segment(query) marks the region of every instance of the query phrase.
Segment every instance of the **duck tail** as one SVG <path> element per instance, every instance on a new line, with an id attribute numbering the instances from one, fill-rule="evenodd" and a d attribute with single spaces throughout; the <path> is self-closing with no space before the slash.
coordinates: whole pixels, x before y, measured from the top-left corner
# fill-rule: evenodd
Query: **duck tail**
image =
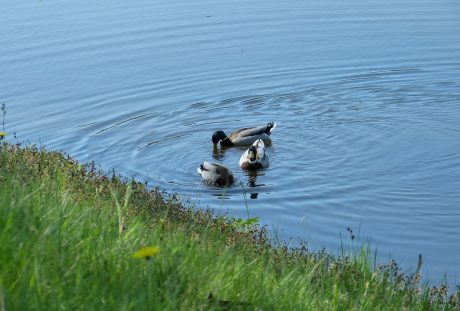
<path id="1" fill-rule="evenodd" d="M 204 164 L 201 164 L 197 169 L 198 174 L 201 175 L 202 175 L 202 173 L 204 169 Z"/>
<path id="2" fill-rule="evenodd" d="M 267 135 L 270 135 L 272 131 L 276 128 L 277 125 L 276 122 L 269 122 L 267 125 L 267 129 L 266 131 Z"/>

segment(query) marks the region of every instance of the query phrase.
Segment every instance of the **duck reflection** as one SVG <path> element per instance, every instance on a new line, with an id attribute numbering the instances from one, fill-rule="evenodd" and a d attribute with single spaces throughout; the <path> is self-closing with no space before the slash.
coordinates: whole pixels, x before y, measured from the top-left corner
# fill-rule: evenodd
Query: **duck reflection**
<path id="1" fill-rule="evenodd" d="M 256 183 L 257 177 L 259 173 L 259 172 L 255 170 L 253 171 L 247 171 L 248 178 L 247 187 L 250 188 L 254 188 L 254 191 L 257 186 L 258 186 Z M 252 191 L 249 188 L 250 198 L 253 199 L 257 199 L 259 194 L 258 192 Z"/>
<path id="2" fill-rule="evenodd" d="M 213 145 L 213 149 L 212 156 L 215 160 L 220 160 L 224 158 L 225 154 L 226 148 L 217 148 L 217 146 L 215 145 Z"/>

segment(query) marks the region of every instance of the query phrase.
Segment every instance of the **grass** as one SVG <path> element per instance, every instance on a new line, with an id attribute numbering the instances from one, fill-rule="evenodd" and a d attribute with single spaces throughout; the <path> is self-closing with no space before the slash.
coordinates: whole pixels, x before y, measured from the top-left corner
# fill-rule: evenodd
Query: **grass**
<path id="1" fill-rule="evenodd" d="M 340 257 L 334 257 L 325 252 L 313 253 L 302 247 L 290 249 L 284 245 L 272 245 L 264 229 L 250 222 L 236 221 L 184 206 L 174 197 L 135 181 L 127 181 L 114 174 L 110 177 L 94 170 L 94 165 L 81 165 L 73 159 L 58 152 L 51 152 L 31 146 L 27 147 L 15 146 L 2 143 L 0 150 L 0 310 L 264 310 L 459 310 L 457 291 L 448 297 L 446 288 L 431 288 L 420 285 L 419 275 L 403 276 L 394 262 L 374 270 L 373 258 L 365 247 L 351 253 L 344 251 Z"/>

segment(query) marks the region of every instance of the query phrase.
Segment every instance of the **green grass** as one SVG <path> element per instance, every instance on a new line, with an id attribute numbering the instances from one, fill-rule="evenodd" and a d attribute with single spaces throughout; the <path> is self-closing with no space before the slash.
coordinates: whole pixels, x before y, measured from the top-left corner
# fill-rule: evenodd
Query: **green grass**
<path id="1" fill-rule="evenodd" d="M 303 248 L 290 250 L 285 246 L 273 246 L 263 228 L 185 207 L 173 197 L 134 181 L 127 182 L 116 176 L 108 177 L 88 165 L 79 165 L 76 161 L 57 152 L 50 152 L 32 147 L 4 145 L 0 149 L 0 310 L 265 310 L 458 310 L 457 295 L 448 296 L 445 290 L 420 287 L 417 275 L 407 277 L 399 273 L 396 265 L 387 265 L 374 270 L 370 254 L 364 247 L 336 258 L 324 252 L 313 253 Z M 133 253 L 145 246 L 159 247 L 159 253 L 148 260 L 133 258 Z"/>

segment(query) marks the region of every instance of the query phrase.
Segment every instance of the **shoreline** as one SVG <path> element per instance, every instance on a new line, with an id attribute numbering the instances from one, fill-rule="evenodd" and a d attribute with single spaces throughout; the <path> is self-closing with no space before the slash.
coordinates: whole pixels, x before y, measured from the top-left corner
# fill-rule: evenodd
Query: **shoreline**
<path id="1" fill-rule="evenodd" d="M 268 237 L 267 229 L 248 219 L 232 219 L 226 216 L 217 216 L 209 210 L 194 209 L 157 188 L 150 189 L 143 183 L 116 175 L 110 176 L 94 168 L 94 162 L 82 165 L 66 154 L 32 146 L 11 145 L 3 142 L 0 148 L 0 182 L 5 185 L 1 192 L 3 220 L 0 220 L 0 253 L 9 254 L 1 257 L 0 300 L 11 310 L 21 306 L 33 309 L 45 305 L 52 309 L 58 308 L 52 295 L 60 291 L 59 303 L 73 309 L 78 304 L 70 298 L 70 292 L 87 293 L 79 298 L 90 297 L 88 306 L 96 306 L 103 298 L 109 307 L 152 304 L 152 309 L 221 309 L 225 308 L 263 310 L 287 308 L 296 309 L 411 309 L 458 309 L 459 288 L 450 295 L 446 286 L 430 287 L 422 282 L 418 269 L 411 275 L 404 275 L 395 262 L 376 266 L 370 248 L 363 246 L 352 252 L 346 250 L 338 257 L 324 251 L 312 252 L 303 245 L 297 248 L 290 248 L 285 244 L 278 245 Z M 104 289 L 108 278 L 90 277 L 95 287 L 93 294 L 88 293 L 75 282 L 81 277 L 75 270 L 83 270 L 94 265 L 87 273 L 110 276 L 113 271 L 121 279 L 108 281 L 112 290 Z M 73 249 L 78 242 L 64 246 L 62 239 L 73 240 L 76 236 L 89 237 L 85 247 L 99 254 L 78 262 L 74 259 L 85 256 Z M 137 250 L 150 245 L 158 247 L 159 252 L 141 264 L 130 257 Z M 20 205 L 33 199 L 28 206 L 41 206 L 31 218 L 11 207 Z M 32 235 L 38 244 L 30 245 L 29 253 L 18 252 L 11 258 L 7 257 L 15 252 L 15 245 L 27 244 Z M 61 288 L 53 279 L 52 267 L 61 270 L 61 276 L 56 278 L 71 283 Z M 54 241 L 45 247 L 51 251 L 43 254 L 42 236 Z M 72 226 L 68 214 L 84 222 L 78 226 Z M 24 229 L 17 232 L 8 226 L 8 221 Z M 51 267 L 47 263 L 52 255 L 58 257 Z M 144 289 L 146 293 L 136 295 L 131 289 Z M 95 242 L 99 236 L 105 240 L 102 246 Z M 37 229 L 27 229 L 35 220 Z M 47 271 L 37 278 L 37 269 Z M 25 293 L 29 300 L 25 302 L 20 293 Z M 174 282 L 168 279 L 168 273 L 174 276 Z M 34 263 L 25 257 L 32 255 Z M 69 225 L 73 231 L 65 233 Z M 38 216 L 49 210 L 42 218 Z M 122 278 L 127 284 L 120 283 Z"/>

